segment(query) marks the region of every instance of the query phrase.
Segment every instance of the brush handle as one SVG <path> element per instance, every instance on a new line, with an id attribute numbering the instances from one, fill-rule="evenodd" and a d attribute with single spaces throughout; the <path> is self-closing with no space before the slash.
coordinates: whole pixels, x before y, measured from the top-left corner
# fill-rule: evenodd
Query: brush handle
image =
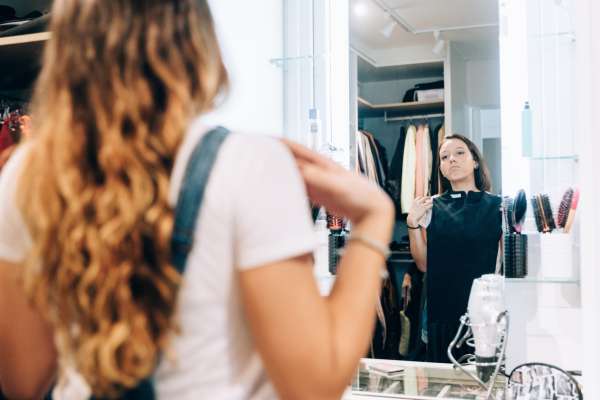
<path id="1" fill-rule="evenodd" d="M 566 222 L 564 231 L 565 233 L 569 233 L 571 229 L 574 222 L 576 211 L 578 204 L 580 193 L 579 189 L 576 189 L 573 195 L 572 205 L 567 218 L 567 222 Z"/>

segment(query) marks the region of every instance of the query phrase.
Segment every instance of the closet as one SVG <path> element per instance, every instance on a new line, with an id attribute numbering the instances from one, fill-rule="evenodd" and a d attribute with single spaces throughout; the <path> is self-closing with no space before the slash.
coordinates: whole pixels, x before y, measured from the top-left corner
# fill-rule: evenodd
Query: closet
<path id="1" fill-rule="evenodd" d="M 28 103 L 31 97 L 33 86 L 40 69 L 43 46 L 51 35 L 46 31 L 51 1 L 47 0 L 31 0 L 29 1 L 4 1 L 0 7 L 0 73 L 0 170 L 10 156 L 16 143 L 29 134 L 30 121 L 28 115 Z"/>
<path id="2" fill-rule="evenodd" d="M 445 107 L 444 62 L 440 61 L 402 65 L 377 67 L 358 55 L 354 58 L 356 62 L 356 110 L 357 124 L 356 139 L 357 169 L 381 186 L 390 195 L 396 206 L 396 220 L 394 236 L 391 245 L 392 255 L 388 261 L 389 279 L 384 282 L 380 303 L 381 307 L 370 353 L 370 357 L 381 358 L 418 360 L 422 357 L 423 346 L 420 337 L 421 299 L 423 275 L 416 267 L 410 254 L 406 221 L 406 216 L 414 197 L 438 193 L 437 176 L 437 148 L 444 135 Z M 403 320 L 410 322 L 409 335 L 406 328 L 402 328 Z M 399 343 L 404 343 L 404 348 L 399 352 Z"/>

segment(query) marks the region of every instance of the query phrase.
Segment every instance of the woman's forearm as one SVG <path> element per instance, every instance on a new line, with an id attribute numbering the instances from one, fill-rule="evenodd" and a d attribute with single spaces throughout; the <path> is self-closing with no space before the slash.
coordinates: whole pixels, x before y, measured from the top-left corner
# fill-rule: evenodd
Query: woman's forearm
<path id="1" fill-rule="evenodd" d="M 340 261 L 337 278 L 331 293 L 327 300 L 330 311 L 332 331 L 331 342 L 336 368 L 344 378 L 342 383 L 346 384 L 345 380 L 354 373 L 358 360 L 365 355 L 372 334 L 375 315 L 376 304 L 381 286 L 381 272 L 385 267 L 385 260 L 383 256 L 360 242 L 350 241 L 346 247 L 344 255 Z M 387 245 L 391 235 L 393 220 L 393 211 L 387 219 L 372 219 L 353 226 L 353 231 Z"/>
<path id="2" fill-rule="evenodd" d="M 427 260 L 427 244 L 422 231 L 423 227 L 418 229 L 409 229 L 409 236 L 410 248 L 411 254 L 417 266 L 422 272 L 426 272 Z"/>

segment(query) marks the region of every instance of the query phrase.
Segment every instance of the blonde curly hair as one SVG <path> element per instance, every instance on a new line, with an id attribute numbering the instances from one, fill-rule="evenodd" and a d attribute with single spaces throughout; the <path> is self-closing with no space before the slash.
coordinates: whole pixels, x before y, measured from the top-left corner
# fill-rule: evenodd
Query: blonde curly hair
<path id="1" fill-rule="evenodd" d="M 52 11 L 51 38 L 46 45 L 41 73 L 35 88 L 33 103 L 34 138 L 19 188 L 18 201 L 33 239 L 33 249 L 26 264 L 25 284 L 35 303 L 50 320 L 60 343 L 59 353 L 72 359 L 97 396 L 117 397 L 125 389 L 134 387 L 152 371 L 174 325 L 173 317 L 180 277 L 170 262 L 170 242 L 174 213 L 168 202 L 169 180 L 175 156 L 190 118 L 212 108 L 227 86 L 227 76 L 221 57 L 207 0 L 55 0 Z"/>

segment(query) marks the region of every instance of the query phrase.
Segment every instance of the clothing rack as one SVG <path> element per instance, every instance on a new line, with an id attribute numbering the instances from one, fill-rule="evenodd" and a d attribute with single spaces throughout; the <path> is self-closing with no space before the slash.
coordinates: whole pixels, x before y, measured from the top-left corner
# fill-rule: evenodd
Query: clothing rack
<path id="1" fill-rule="evenodd" d="M 387 122 L 391 122 L 408 120 L 425 119 L 439 117 L 443 117 L 446 115 L 443 113 L 437 113 L 418 115 L 409 116 L 397 117 L 388 117 L 387 112 L 384 112 L 384 121 Z"/>

